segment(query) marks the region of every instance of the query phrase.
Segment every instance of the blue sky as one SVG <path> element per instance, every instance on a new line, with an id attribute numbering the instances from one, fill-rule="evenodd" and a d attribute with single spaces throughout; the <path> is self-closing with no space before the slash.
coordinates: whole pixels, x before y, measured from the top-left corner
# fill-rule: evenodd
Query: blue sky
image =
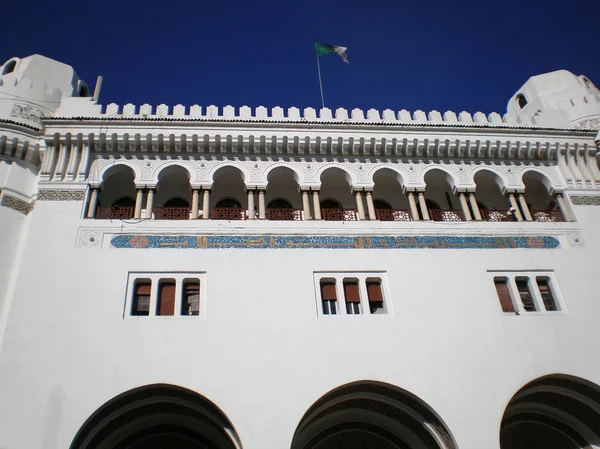
<path id="1" fill-rule="evenodd" d="M 36 1 L 7 3 L 3 7 L 3 23 L 0 29 L 0 60 L 37 53 L 68 63 L 93 87 L 98 74 L 105 77 L 100 103 L 168 104 L 234 106 L 321 107 L 313 40 L 348 47 L 349 65 L 332 53 L 321 58 L 326 107 L 424 110 L 505 112 L 507 99 L 532 75 L 562 69 L 585 75 L 600 86 L 600 0 L 417 1 L 411 2 L 380 0 L 364 1 L 202 1 L 140 2 L 133 0 L 90 2 Z"/>

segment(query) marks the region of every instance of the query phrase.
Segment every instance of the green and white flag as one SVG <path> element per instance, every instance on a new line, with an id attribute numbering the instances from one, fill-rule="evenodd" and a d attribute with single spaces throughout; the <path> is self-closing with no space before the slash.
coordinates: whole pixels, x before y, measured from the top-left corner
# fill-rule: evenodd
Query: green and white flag
<path id="1" fill-rule="evenodd" d="M 315 41 L 316 53 L 318 57 L 331 53 L 335 53 L 340 56 L 345 63 L 350 63 L 347 59 L 347 55 L 346 53 L 347 47 L 337 46 L 328 45 L 320 43 L 317 41 Z"/>

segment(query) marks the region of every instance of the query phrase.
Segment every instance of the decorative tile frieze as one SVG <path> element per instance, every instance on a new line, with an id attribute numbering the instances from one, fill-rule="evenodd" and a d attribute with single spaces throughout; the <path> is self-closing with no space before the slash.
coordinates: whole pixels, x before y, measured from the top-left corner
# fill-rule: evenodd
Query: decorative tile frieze
<path id="1" fill-rule="evenodd" d="M 1 200 L 0 205 L 13 209 L 25 215 L 27 215 L 33 208 L 33 204 L 7 194 L 3 194 Z"/>
<path id="2" fill-rule="evenodd" d="M 574 205 L 589 205 L 600 206 L 600 196 L 591 196 L 577 195 L 573 195 L 569 197 L 572 201 Z"/>
<path id="3" fill-rule="evenodd" d="M 39 191 L 37 198 L 38 200 L 47 201 L 83 201 L 85 197 L 86 190 L 49 190 L 45 189 Z"/>
<path id="4" fill-rule="evenodd" d="M 294 236 L 270 235 L 229 236 L 211 235 L 139 235 L 125 234 L 116 236 L 111 239 L 111 246 L 115 248 L 173 248 L 182 249 L 186 248 L 201 249 L 243 248 L 248 249 L 308 249 L 315 248 L 338 249 L 489 249 L 540 248 L 549 249 L 558 248 L 560 244 L 556 238 L 548 236 L 494 237 L 458 236 Z"/>

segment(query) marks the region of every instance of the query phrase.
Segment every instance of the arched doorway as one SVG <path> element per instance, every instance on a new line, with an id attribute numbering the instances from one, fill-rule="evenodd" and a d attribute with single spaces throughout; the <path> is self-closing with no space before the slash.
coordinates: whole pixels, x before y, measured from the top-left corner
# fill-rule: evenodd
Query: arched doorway
<path id="1" fill-rule="evenodd" d="M 530 382 L 515 394 L 507 406 L 502 420 L 500 432 L 500 449 L 588 449 L 600 447 L 600 387 L 583 379 L 562 375 L 550 375 Z"/>
<path id="2" fill-rule="evenodd" d="M 452 188 L 453 181 L 450 175 L 445 171 L 438 169 L 431 169 L 425 175 L 424 180 L 426 185 L 425 194 L 425 198 L 428 205 L 430 219 L 434 221 L 464 221 L 465 218 L 458 199 L 454 194 Z M 436 204 L 438 207 L 431 208 L 430 204 Z"/>
<path id="3" fill-rule="evenodd" d="M 216 171 L 213 177 L 212 193 L 210 202 L 212 206 L 211 213 L 211 218 L 216 220 L 220 219 L 227 220 L 246 220 L 248 215 L 246 187 L 242 171 L 235 167 L 231 166 L 224 166 Z M 253 214 L 254 210 L 249 212 Z"/>
<path id="4" fill-rule="evenodd" d="M 135 199 L 136 195 L 134 179 L 136 175 L 131 167 L 121 164 L 116 164 L 104 173 L 95 214 L 96 219 L 130 219 L 134 217 Z"/>
<path id="5" fill-rule="evenodd" d="M 188 220 L 190 217 L 192 193 L 190 182 L 190 174 L 184 167 L 173 165 L 165 168 L 159 173 L 155 201 L 158 207 L 154 207 L 154 219 L 181 220 Z"/>
<path id="6" fill-rule="evenodd" d="M 410 207 L 407 196 L 403 192 L 403 180 L 399 173 L 387 168 L 381 168 L 373 175 L 374 186 L 373 195 L 374 201 L 373 201 L 377 219 L 381 221 L 411 221 Z"/>
<path id="7" fill-rule="evenodd" d="M 355 201 L 352 192 L 351 179 L 349 174 L 340 168 L 332 167 L 325 170 L 321 175 L 320 201 L 321 215 L 323 220 L 330 221 L 356 221 L 358 217 L 355 207 Z"/>
<path id="8" fill-rule="evenodd" d="M 267 218 L 270 220 L 284 220 L 299 221 L 303 219 L 302 200 L 299 193 L 298 174 L 288 167 L 277 167 L 269 172 L 267 179 L 266 199 L 267 205 Z"/>
<path id="9" fill-rule="evenodd" d="M 550 195 L 551 187 L 551 182 L 547 177 L 536 171 L 527 171 L 522 178 L 523 183 L 525 186 L 525 191 L 524 195 L 531 214 L 534 221 L 551 222 L 563 222 L 564 218 L 556 203 L 554 198 Z"/>
<path id="10" fill-rule="evenodd" d="M 452 438 L 446 426 L 430 407 L 417 397 L 406 391 L 394 386 L 377 382 L 366 381 L 345 385 L 330 392 L 317 401 L 306 413 L 298 425 L 290 449 L 362 449 L 366 448 L 389 449 L 409 449 L 413 448 L 432 449 L 456 449 Z"/>
<path id="11" fill-rule="evenodd" d="M 490 170 L 485 169 L 477 172 L 474 177 L 474 181 L 476 185 L 475 197 L 477 201 L 477 204 L 483 220 L 494 222 L 515 221 L 514 212 L 510 210 L 510 204 L 508 198 L 502 194 L 502 180 L 497 174 Z"/>
<path id="12" fill-rule="evenodd" d="M 215 405 L 195 392 L 177 386 L 162 384 L 156 384 L 138 388 L 124 393 L 109 401 L 92 414 L 79 430 L 69 449 L 241 449 L 238 436 L 229 420 Z"/>

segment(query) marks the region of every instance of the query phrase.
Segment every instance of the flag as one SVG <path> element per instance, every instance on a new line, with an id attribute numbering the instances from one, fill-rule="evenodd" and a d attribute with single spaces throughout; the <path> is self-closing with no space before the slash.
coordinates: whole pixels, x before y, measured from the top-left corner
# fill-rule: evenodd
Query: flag
<path id="1" fill-rule="evenodd" d="M 317 41 L 315 41 L 316 53 L 318 57 L 331 53 L 335 53 L 340 56 L 345 63 L 350 63 L 347 59 L 347 55 L 346 53 L 347 47 L 337 46 L 328 45 L 320 43 Z"/>

